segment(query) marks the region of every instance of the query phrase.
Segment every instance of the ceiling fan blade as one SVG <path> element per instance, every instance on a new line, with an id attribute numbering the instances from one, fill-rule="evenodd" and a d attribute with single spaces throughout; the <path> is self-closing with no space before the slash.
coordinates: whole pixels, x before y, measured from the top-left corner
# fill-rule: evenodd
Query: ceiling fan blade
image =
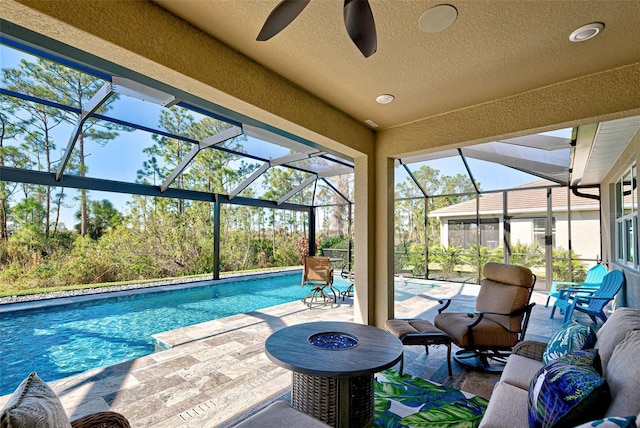
<path id="1" fill-rule="evenodd" d="M 302 11 L 306 7 L 310 0 L 282 0 L 273 10 L 267 18 L 256 40 L 259 41 L 265 41 L 276 35 L 291 23 Z"/>
<path id="2" fill-rule="evenodd" d="M 372 11 L 367 0 L 345 0 L 343 9 L 345 25 L 348 33 L 352 40 L 363 55 L 367 58 L 375 53 L 377 49 L 377 39 L 374 19 Z"/>

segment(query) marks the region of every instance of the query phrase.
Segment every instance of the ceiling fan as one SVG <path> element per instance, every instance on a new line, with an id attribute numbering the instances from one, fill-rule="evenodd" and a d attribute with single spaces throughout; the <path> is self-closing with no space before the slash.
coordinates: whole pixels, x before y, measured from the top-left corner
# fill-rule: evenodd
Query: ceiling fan
<path id="1" fill-rule="evenodd" d="M 368 0 L 345 0 L 343 11 L 345 25 L 348 33 L 353 42 L 366 59 L 377 51 L 377 39 L 374 18 Z M 277 34 L 289 25 L 302 11 L 306 7 L 310 0 L 282 0 L 273 10 L 267 18 L 256 40 L 259 41 L 264 41 L 268 40 Z"/>

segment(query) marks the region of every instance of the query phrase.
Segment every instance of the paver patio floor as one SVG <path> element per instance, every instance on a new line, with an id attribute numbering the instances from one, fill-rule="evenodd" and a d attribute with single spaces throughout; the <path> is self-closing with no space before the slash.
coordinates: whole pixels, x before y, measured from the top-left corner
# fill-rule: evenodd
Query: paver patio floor
<path id="1" fill-rule="evenodd" d="M 97 369 L 75 376 L 49 383 L 59 396 L 72 419 L 97 411 L 112 410 L 125 414 L 133 427 L 228 427 L 276 399 L 288 399 L 292 373 L 273 364 L 264 353 L 264 342 L 271 333 L 285 326 L 318 320 L 353 321 L 352 299 L 347 299 L 332 308 L 328 305 L 310 310 L 299 301 L 284 304 L 249 313 L 212 321 L 160 334 L 155 337 L 172 348 L 106 368 Z M 454 362 L 454 376 L 448 377 L 446 365 L 446 349 L 442 346 L 432 347 L 427 356 L 422 346 L 406 346 L 405 351 L 405 372 L 458 388 L 481 383 L 485 390 L 469 391 L 481 395 L 490 395 L 490 386 L 499 376 L 467 371 Z M 432 320 L 437 312 L 438 298 L 449 297 L 474 298 L 479 286 L 440 282 L 435 288 L 411 284 L 396 293 L 395 316 L 399 318 L 420 317 Z M 563 323 L 560 315 L 554 320 L 549 319 L 551 308 L 544 308 L 546 294 L 535 291 L 532 300 L 536 302 L 527 334 L 527 339 L 546 340 Z M 470 301 L 449 310 L 465 310 L 474 308 Z M 8 400 L 0 396 L 0 408 Z"/>

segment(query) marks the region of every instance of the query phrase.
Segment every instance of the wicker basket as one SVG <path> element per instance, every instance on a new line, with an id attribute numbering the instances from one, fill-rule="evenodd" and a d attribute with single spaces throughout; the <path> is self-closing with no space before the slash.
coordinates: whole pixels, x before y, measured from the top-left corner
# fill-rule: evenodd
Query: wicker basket
<path id="1" fill-rule="evenodd" d="M 339 379 L 335 378 L 314 376 L 293 372 L 292 389 L 292 407 L 326 423 L 334 427 L 338 427 L 339 403 Z M 374 412 L 373 381 L 373 375 L 354 377 L 349 378 L 349 426 L 359 427 L 368 426 L 372 423 Z"/>

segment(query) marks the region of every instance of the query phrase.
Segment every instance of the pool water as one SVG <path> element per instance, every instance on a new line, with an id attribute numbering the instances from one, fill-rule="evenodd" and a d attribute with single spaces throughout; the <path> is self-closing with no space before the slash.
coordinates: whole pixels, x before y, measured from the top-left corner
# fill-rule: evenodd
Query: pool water
<path id="1" fill-rule="evenodd" d="M 438 284 L 432 281 L 419 278 L 400 278 L 396 277 L 395 280 L 394 298 L 396 302 L 401 302 L 409 299 L 424 293 L 429 294 L 429 290 L 440 287 Z"/>
<path id="2" fill-rule="evenodd" d="M 0 313 L 0 396 L 11 393 L 28 374 L 34 371 L 46 381 L 52 381 L 93 369 L 140 357 L 154 352 L 156 345 L 152 335 L 186 326 L 286 303 L 303 298 L 309 289 L 300 287 L 301 274 L 297 273 L 221 283 L 213 281 L 203 282 L 202 286 L 101 299 L 42 308 Z M 334 285 L 341 290 L 345 290 L 349 283 L 336 277 Z"/>

